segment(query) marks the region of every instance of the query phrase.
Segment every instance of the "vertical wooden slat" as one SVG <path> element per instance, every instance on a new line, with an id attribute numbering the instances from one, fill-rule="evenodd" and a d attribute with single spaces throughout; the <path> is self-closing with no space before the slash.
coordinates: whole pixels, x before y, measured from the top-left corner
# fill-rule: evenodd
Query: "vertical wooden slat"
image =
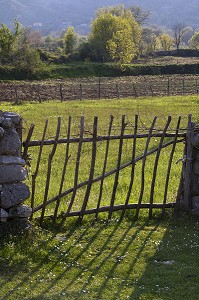
<path id="1" fill-rule="evenodd" d="M 145 184 L 145 170 L 146 160 L 146 156 L 153 131 L 157 118 L 156 115 L 153 120 L 152 124 L 149 130 L 149 133 L 147 138 L 145 147 L 143 155 L 142 165 L 141 178 L 141 186 L 140 193 L 138 201 L 138 206 L 137 206 L 135 218 L 137 219 L 139 214 L 140 207 L 141 205 L 144 192 Z"/>
<path id="2" fill-rule="evenodd" d="M 43 131 L 41 143 L 40 145 L 38 157 L 35 171 L 32 176 L 32 184 L 31 191 L 32 189 L 31 196 L 31 206 L 32 210 L 34 208 L 35 198 L 36 179 L 38 174 L 41 158 L 43 147 L 43 145 L 47 129 L 48 123 L 48 118 L 45 123 L 44 129 Z"/>
<path id="3" fill-rule="evenodd" d="M 29 143 L 33 133 L 35 125 L 33 124 L 31 124 L 27 137 L 25 141 L 24 146 L 23 154 L 22 156 L 24 160 L 27 160 L 28 155 L 28 151 Z"/>
<path id="4" fill-rule="evenodd" d="M 93 131 L 93 135 L 92 152 L 92 156 L 91 161 L 90 172 L 87 187 L 83 203 L 80 214 L 79 219 L 80 223 L 83 219 L 84 213 L 86 209 L 87 204 L 88 202 L 91 189 L 92 185 L 92 182 L 94 174 L 95 165 L 96 157 L 97 145 L 96 141 L 97 135 L 97 130 L 98 118 L 96 115 L 94 118 Z"/>
<path id="5" fill-rule="evenodd" d="M 158 144 L 158 149 L 156 155 L 154 166 L 152 181 L 151 187 L 150 198 L 149 218 L 153 217 L 152 216 L 152 209 L 154 196 L 154 192 L 156 177 L 158 164 L 161 150 L 165 135 L 171 121 L 171 116 L 169 116 L 166 124 L 161 136 L 159 146 Z"/>
<path id="6" fill-rule="evenodd" d="M 109 149 L 110 139 L 107 139 L 106 146 L 104 161 L 103 169 L 102 174 L 102 176 L 100 184 L 99 198 L 98 199 L 97 208 L 95 218 L 96 220 L 98 217 L 99 209 L 101 201 L 103 190 L 104 177 L 106 169 L 107 164 L 108 156 Z M 110 138 L 112 127 L 114 117 L 111 114 L 110 119 L 110 120 L 108 132 L 108 138 Z"/>
<path id="7" fill-rule="evenodd" d="M 62 173 L 62 176 L 60 185 L 58 197 L 55 208 L 54 212 L 53 221 L 54 222 L 56 221 L 59 207 L 60 206 L 61 196 L 62 191 L 65 178 L 67 164 L 69 159 L 69 151 L 70 141 L 69 143 L 71 128 L 71 116 L 69 116 L 68 122 L 67 137 L 66 150 L 65 154 L 64 165 Z"/>
<path id="8" fill-rule="evenodd" d="M 170 176 L 170 174 L 172 163 L 173 157 L 175 150 L 177 140 L 178 136 L 179 129 L 181 120 L 181 117 L 179 116 L 176 128 L 175 135 L 172 148 L 170 155 L 168 166 L 166 180 L 165 185 L 165 189 L 163 203 L 162 214 L 164 217 L 165 211 L 166 200 L 167 198 L 168 188 Z"/>
<path id="9" fill-rule="evenodd" d="M 186 138 L 186 150 L 185 165 L 184 184 L 184 205 L 186 209 L 190 210 L 191 208 L 191 194 L 190 187 L 191 183 L 190 181 L 191 179 L 192 163 L 193 147 L 191 143 L 191 139 L 193 130 L 193 124 L 191 121 L 192 116 L 190 114 L 188 117 L 188 122 Z"/>
<path id="10" fill-rule="evenodd" d="M 80 160 L 82 147 L 82 143 L 84 131 L 84 117 L 82 116 L 80 120 L 80 130 L 79 141 L 77 153 L 76 162 L 75 173 L 73 187 L 73 191 L 69 205 L 67 210 L 63 217 L 63 220 L 65 220 L 67 216 L 67 215 L 70 211 L 74 202 L 77 190 L 78 181 L 79 173 Z"/>
<path id="11" fill-rule="evenodd" d="M 53 158 L 57 148 L 57 144 L 60 132 L 61 124 L 61 119 L 62 118 L 58 117 L 58 120 L 56 133 L 53 147 L 51 153 L 49 154 L 48 161 L 48 166 L 47 170 L 46 183 L 44 197 L 42 209 L 40 220 L 40 226 L 43 222 L 45 212 L 47 199 L 48 195 L 49 188 L 51 175 L 52 163 Z"/>
<path id="12" fill-rule="evenodd" d="M 134 136 L 133 140 L 132 157 L 132 161 L 131 176 L 128 190 L 126 199 L 124 208 L 121 215 L 121 219 L 122 219 L 124 215 L 129 202 L 130 197 L 133 185 L 134 179 L 135 164 L 134 160 L 135 160 L 136 147 L 137 137 L 136 138 L 138 127 L 138 115 L 135 115 L 135 119 Z"/>
<path id="13" fill-rule="evenodd" d="M 117 188 L 118 184 L 119 175 L 120 169 L 121 159 L 122 155 L 123 141 L 124 132 L 126 124 L 125 123 L 125 115 L 123 115 L 122 118 L 122 123 L 120 137 L 119 147 L 118 151 L 117 166 L 117 170 L 116 170 L 114 183 L 112 193 L 110 204 L 110 208 L 108 216 L 109 221 L 110 220 L 112 215 L 113 209 L 116 193 Z"/>

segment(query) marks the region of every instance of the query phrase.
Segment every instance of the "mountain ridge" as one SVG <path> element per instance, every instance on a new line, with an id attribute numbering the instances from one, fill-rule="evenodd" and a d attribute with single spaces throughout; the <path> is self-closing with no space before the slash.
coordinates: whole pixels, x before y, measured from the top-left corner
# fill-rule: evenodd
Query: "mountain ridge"
<path id="1" fill-rule="evenodd" d="M 188 2 L 184 0 L 167 0 L 166 2 L 161 0 L 142 0 L 141 5 L 138 0 L 123 0 L 122 2 L 118 0 L 107 0 L 109 1 L 102 0 L 98 1 L 90 0 L 73 0 L 72 2 L 69 0 L 34 0 L 34 2 L 29 0 L 0 0 L 0 23 L 4 23 L 10 26 L 13 24 L 13 20 L 16 19 L 25 26 L 38 27 L 42 30 L 55 31 L 71 25 L 78 31 L 89 32 L 89 25 L 94 16 L 97 9 L 104 6 L 113 6 L 123 4 L 127 7 L 132 6 L 139 6 L 143 9 L 151 12 L 149 23 L 159 26 L 171 27 L 175 23 L 182 23 L 186 26 L 191 26 L 196 29 L 199 28 L 199 18 L 197 13 L 199 10 L 199 1 L 191 0 Z"/>

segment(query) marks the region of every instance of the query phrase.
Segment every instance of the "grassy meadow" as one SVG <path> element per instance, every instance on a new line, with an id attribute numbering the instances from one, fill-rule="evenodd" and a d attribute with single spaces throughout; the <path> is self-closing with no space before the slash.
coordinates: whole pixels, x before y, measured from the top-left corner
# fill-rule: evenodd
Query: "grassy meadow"
<path id="1" fill-rule="evenodd" d="M 0 224 L 0 300 L 48 300 L 61 299 L 116 300 L 120 299 L 145 300 L 175 300 L 198 299 L 199 259 L 198 255 L 199 239 L 198 232 L 199 226 L 198 219 L 182 214 L 178 219 L 174 218 L 172 211 L 168 211 L 163 220 L 157 213 L 152 220 L 148 220 L 147 214 L 141 213 L 138 221 L 134 221 L 130 211 L 120 223 L 118 213 L 114 213 L 111 221 L 107 222 L 107 216 L 101 215 L 98 221 L 94 221 L 94 217 L 85 218 L 81 227 L 77 224 L 75 218 L 67 219 L 65 223 L 53 225 L 50 220 L 46 220 L 42 229 L 34 220 L 33 225 L 28 229 L 19 224 L 19 229 L 11 221 L 7 226 Z M 35 129 L 33 133 L 33 139 L 41 139 L 46 118 L 48 118 L 47 138 L 52 138 L 55 134 L 58 116 L 62 116 L 61 137 L 66 137 L 68 117 L 72 115 L 72 131 L 71 136 L 76 137 L 79 133 L 80 116 L 84 116 L 86 130 L 85 135 L 90 136 L 92 132 L 93 117 L 97 115 L 99 119 L 98 130 L 99 135 L 107 134 L 110 115 L 114 115 L 114 124 L 112 134 L 119 134 L 122 115 L 126 115 L 127 130 L 130 134 L 133 130 L 135 113 L 139 115 L 139 128 L 141 132 L 150 127 L 154 116 L 158 117 L 156 127 L 157 131 L 164 127 L 169 114 L 173 117 L 169 128 L 172 132 L 176 127 L 178 116 L 182 116 L 181 128 L 187 128 L 187 115 L 192 114 L 194 122 L 199 122 L 199 96 L 182 96 L 180 97 L 146 98 L 115 100 L 82 101 L 31 103 L 23 103 L 16 105 L 1 102 L 1 110 L 18 112 L 22 116 L 24 121 L 23 137 L 25 140 L 30 123 L 35 123 Z M 63 156 L 65 152 L 65 145 L 60 145 L 54 158 L 49 197 L 57 194 L 63 165 Z M 181 142 L 176 149 L 168 197 L 170 202 L 175 200 L 181 169 L 181 163 L 175 164 L 178 159 L 182 158 L 183 146 Z M 45 146 L 37 182 L 37 190 L 36 205 L 42 202 L 46 176 L 47 158 L 52 146 Z M 116 198 L 116 203 L 123 203 L 128 189 L 130 169 L 126 168 L 121 173 Z M 90 163 L 91 146 L 88 142 L 83 148 L 80 169 L 80 182 L 88 178 Z M 162 159 L 158 168 L 158 178 L 155 190 L 155 202 L 161 201 L 165 186 L 165 163 Z M 75 145 L 71 145 L 69 163 L 67 167 L 67 178 L 64 188 L 70 187 L 73 183 L 74 164 L 77 150 Z M 153 162 L 155 157 L 153 155 L 146 166 L 146 185 L 143 200 L 148 202 Z M 108 160 L 107 171 L 115 167 L 118 151 L 118 141 L 112 143 Z M 105 144 L 101 143 L 97 150 L 97 158 L 95 176 L 101 174 Z M 31 169 L 27 183 L 31 185 L 31 176 L 34 172 L 39 149 L 33 148 L 29 149 Z M 141 163 L 137 163 L 136 168 L 135 186 L 131 201 L 139 197 Z M 108 177 L 106 181 L 105 190 L 102 200 L 102 205 L 107 205 L 110 198 L 112 182 L 114 178 Z M 131 159 L 132 142 L 125 141 L 122 162 L 127 162 Z M 88 206 L 92 208 L 98 197 L 99 186 L 97 183 L 92 190 Z M 77 194 L 73 208 L 78 209 L 85 191 L 83 187 Z M 137 146 L 137 154 L 142 153 L 146 141 L 140 140 Z M 59 211 L 66 209 L 70 197 L 66 197 Z M 155 147 L 158 142 L 158 138 L 150 143 L 150 148 Z M 168 152 L 163 150 L 161 155 L 167 160 Z M 53 205 L 48 207 L 49 215 L 53 210 Z"/>

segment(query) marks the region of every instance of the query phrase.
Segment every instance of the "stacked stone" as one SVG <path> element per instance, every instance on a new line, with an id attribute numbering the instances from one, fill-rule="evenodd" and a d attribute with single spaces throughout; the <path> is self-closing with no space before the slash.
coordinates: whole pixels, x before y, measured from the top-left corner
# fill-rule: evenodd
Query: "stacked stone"
<path id="1" fill-rule="evenodd" d="M 192 156 L 193 161 L 191 162 L 193 162 L 192 166 L 193 166 L 192 170 L 191 181 L 191 204 L 192 208 L 191 212 L 194 214 L 199 215 L 199 129 L 196 125 L 191 141 L 193 148 L 193 158 Z"/>
<path id="2" fill-rule="evenodd" d="M 21 146 L 20 132 L 21 118 L 18 114 L 9 112 L 4 112 L 0 111 L 0 221 L 4 222 L 10 219 L 21 218 L 26 219 L 31 216 L 33 210 L 23 203 L 26 199 L 30 197 L 30 192 L 28 186 L 23 182 L 27 177 L 28 173 L 25 167 L 25 160 L 21 156 Z"/>

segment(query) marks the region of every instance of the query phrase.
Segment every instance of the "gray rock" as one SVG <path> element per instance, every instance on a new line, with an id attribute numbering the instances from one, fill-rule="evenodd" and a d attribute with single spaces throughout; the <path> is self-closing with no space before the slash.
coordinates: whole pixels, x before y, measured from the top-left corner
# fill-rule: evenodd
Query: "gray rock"
<path id="1" fill-rule="evenodd" d="M 199 216 L 199 208 L 195 208 L 191 210 L 191 214 L 197 216 Z"/>
<path id="2" fill-rule="evenodd" d="M 193 164 L 193 172 L 197 175 L 199 175 L 199 161 L 195 161 Z"/>
<path id="3" fill-rule="evenodd" d="M 199 133 L 195 133 L 192 137 L 191 140 L 192 145 L 196 148 L 198 149 L 199 147 Z"/>
<path id="4" fill-rule="evenodd" d="M 199 176 L 198 176 L 194 174 L 192 174 L 191 183 L 191 192 L 192 196 L 194 196 L 199 195 Z"/>
<path id="5" fill-rule="evenodd" d="M 29 188 L 26 184 L 22 183 L 14 183 L 12 184 L 3 184 L 2 187 L 1 195 L 0 206 L 1 208 L 8 209 L 23 202 L 30 197 L 30 193 Z"/>
<path id="6" fill-rule="evenodd" d="M 25 204 L 21 204 L 21 205 L 13 207 L 9 209 L 9 217 L 12 218 L 17 218 L 15 217 L 22 218 L 29 218 L 32 214 L 32 208 L 29 207 L 29 206 Z"/>
<path id="7" fill-rule="evenodd" d="M 12 121 L 15 125 L 19 125 L 21 121 L 21 119 L 20 115 L 16 114 L 18 113 L 10 112 L 3 112 L 2 116 L 5 118 L 8 118 L 12 120 Z"/>
<path id="8" fill-rule="evenodd" d="M 7 155 L 16 156 L 20 157 L 21 151 L 21 143 L 20 138 L 15 128 L 4 129 L 4 134 L 0 141 L 0 155 Z"/>
<path id="9" fill-rule="evenodd" d="M 10 128 L 13 128 L 14 127 L 14 123 L 13 123 L 11 118 L 4 118 L 4 119 L 1 125 L 3 128 L 8 128 L 6 129 Z"/>
<path id="10" fill-rule="evenodd" d="M 4 130 L 1 126 L 0 128 L 0 140 L 3 136 L 4 134 Z"/>
<path id="11" fill-rule="evenodd" d="M 193 196 L 191 199 L 192 203 L 192 208 L 194 209 L 198 209 L 199 211 L 199 195 L 195 195 L 197 196 Z"/>
<path id="12" fill-rule="evenodd" d="M 193 148 L 193 159 L 195 160 L 199 160 L 199 150 L 195 148 Z"/>
<path id="13" fill-rule="evenodd" d="M 0 221 L 2 222 L 6 222 L 8 218 L 9 215 L 8 214 L 5 210 L 1 208 L 0 211 Z"/>
<path id="14" fill-rule="evenodd" d="M 23 181 L 27 178 L 28 170 L 19 165 L 0 165 L 0 184 L 8 183 L 19 182 Z"/>
<path id="15" fill-rule="evenodd" d="M 18 165 L 25 166 L 26 163 L 25 160 L 19 157 L 15 156 L 11 156 L 7 155 L 8 156 L 3 155 L 0 155 L 0 165 Z"/>

